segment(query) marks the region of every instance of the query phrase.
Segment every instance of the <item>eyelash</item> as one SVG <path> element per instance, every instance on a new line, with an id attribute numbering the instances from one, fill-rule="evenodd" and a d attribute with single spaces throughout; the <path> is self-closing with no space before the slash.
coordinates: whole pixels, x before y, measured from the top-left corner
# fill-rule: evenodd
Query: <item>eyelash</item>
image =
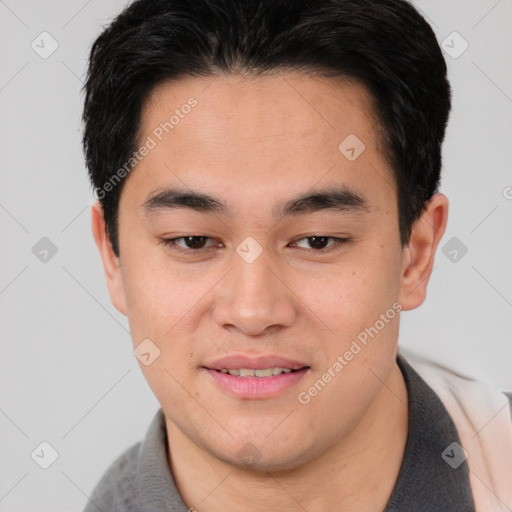
<path id="1" fill-rule="evenodd" d="M 176 244 L 176 240 L 182 240 L 188 238 L 203 238 L 210 239 L 212 238 L 202 235 L 188 235 L 179 237 L 167 239 L 163 239 L 164 246 L 169 247 L 173 250 L 175 250 L 180 253 L 189 255 L 192 253 L 197 253 L 215 246 L 204 247 L 197 249 L 192 249 L 190 248 L 186 249 Z M 335 243 L 327 248 L 317 249 L 310 249 L 316 253 L 326 253 L 338 250 L 340 250 L 344 244 L 352 240 L 349 238 L 332 237 L 324 235 L 313 235 L 311 236 L 305 237 L 298 239 L 295 243 L 305 240 L 316 238 L 326 238 L 329 240 L 334 240 Z"/>

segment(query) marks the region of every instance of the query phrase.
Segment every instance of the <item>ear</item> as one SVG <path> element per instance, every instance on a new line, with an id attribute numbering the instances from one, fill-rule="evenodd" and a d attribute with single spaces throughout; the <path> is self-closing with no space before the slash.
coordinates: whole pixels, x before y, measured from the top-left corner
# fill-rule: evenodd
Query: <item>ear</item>
<path id="1" fill-rule="evenodd" d="M 447 197 L 440 193 L 432 196 L 423 214 L 413 225 L 409 244 L 403 250 L 401 286 L 399 299 L 404 311 L 414 309 L 420 306 L 425 300 L 427 287 L 433 267 L 436 249 L 444 233 L 447 224 L 449 204 Z"/>
<path id="2" fill-rule="evenodd" d="M 99 202 L 97 200 L 92 206 L 91 210 L 92 232 L 102 260 L 105 273 L 106 281 L 112 303 L 122 314 L 127 315 L 126 303 L 120 261 L 113 251 L 112 245 L 106 229 L 103 210 Z"/>

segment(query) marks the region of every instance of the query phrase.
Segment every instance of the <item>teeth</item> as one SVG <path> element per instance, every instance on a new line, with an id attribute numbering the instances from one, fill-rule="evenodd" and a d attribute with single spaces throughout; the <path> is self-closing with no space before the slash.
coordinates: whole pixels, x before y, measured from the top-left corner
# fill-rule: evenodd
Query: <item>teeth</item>
<path id="1" fill-rule="evenodd" d="M 269 369 L 261 369 L 255 370 L 254 374 L 255 374 L 256 377 L 268 377 L 273 375 L 273 369 L 271 368 L 267 368 Z"/>
<path id="2" fill-rule="evenodd" d="M 244 377 L 261 377 L 259 378 L 274 376 L 284 373 L 288 374 L 292 371 L 290 368 L 286 368 L 274 367 L 275 368 L 259 369 L 249 369 L 245 368 L 235 369 L 220 369 L 220 373 L 221 372 L 225 374 L 229 373 L 230 375 Z"/>

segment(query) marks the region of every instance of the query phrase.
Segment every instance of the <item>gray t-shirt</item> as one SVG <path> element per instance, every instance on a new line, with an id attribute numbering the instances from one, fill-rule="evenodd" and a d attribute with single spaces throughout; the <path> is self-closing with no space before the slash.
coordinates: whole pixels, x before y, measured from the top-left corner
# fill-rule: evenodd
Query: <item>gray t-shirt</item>
<path id="1" fill-rule="evenodd" d="M 442 458 L 442 454 L 452 442 L 461 443 L 455 426 L 447 411 L 435 393 L 400 354 L 397 361 L 404 377 L 408 392 L 409 410 L 409 432 L 403 461 L 391 497 L 383 512 L 474 512 L 475 507 L 470 486 L 467 461 L 454 469 Z M 151 423 L 144 441 L 136 444 L 130 448 L 111 464 L 96 486 L 83 512 L 184 512 L 188 511 L 176 487 L 167 456 L 167 434 L 163 412 L 160 408 Z"/>

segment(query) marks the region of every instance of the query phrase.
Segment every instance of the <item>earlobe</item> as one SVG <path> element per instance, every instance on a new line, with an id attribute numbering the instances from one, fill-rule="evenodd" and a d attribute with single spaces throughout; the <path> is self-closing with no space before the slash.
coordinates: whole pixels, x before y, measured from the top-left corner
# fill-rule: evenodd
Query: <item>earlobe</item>
<path id="1" fill-rule="evenodd" d="M 113 251 L 111 242 L 108 235 L 104 218 L 103 209 L 97 200 L 91 207 L 91 219 L 93 235 L 103 264 L 107 286 L 112 303 L 120 312 L 126 315 L 126 303 L 120 261 Z"/>
<path id="2" fill-rule="evenodd" d="M 437 247 L 445 231 L 448 218 L 448 198 L 441 193 L 437 193 L 432 196 L 425 211 L 419 219 L 414 223 L 409 244 L 403 251 L 403 261 L 400 294 L 400 302 L 404 310 L 410 310 L 419 307 L 425 300 L 427 287 L 433 267 Z"/>

